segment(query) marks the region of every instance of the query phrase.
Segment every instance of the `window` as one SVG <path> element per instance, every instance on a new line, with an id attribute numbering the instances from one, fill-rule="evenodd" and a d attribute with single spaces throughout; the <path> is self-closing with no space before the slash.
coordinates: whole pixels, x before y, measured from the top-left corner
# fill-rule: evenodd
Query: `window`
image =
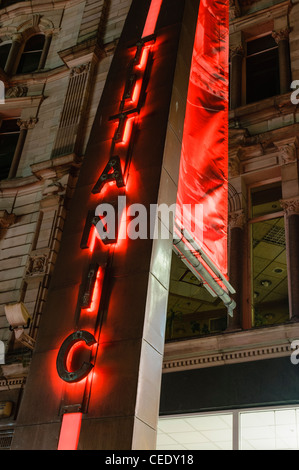
<path id="1" fill-rule="evenodd" d="M 240 450 L 298 450 L 299 446 L 299 408 L 286 409 L 264 410 L 240 413 Z"/>
<path id="2" fill-rule="evenodd" d="M 266 188 L 258 188 L 252 191 L 251 195 L 252 205 L 251 234 L 252 272 L 252 324 L 256 327 L 282 323 L 287 322 L 289 318 L 288 287 L 286 251 L 285 228 L 284 218 L 279 201 L 282 198 L 280 185 L 273 185 Z"/>
<path id="3" fill-rule="evenodd" d="M 10 168 L 18 141 L 20 132 L 20 128 L 17 124 L 17 119 L 2 119 L 0 127 L 0 180 L 8 178 Z"/>
<path id="4" fill-rule="evenodd" d="M 223 414 L 219 413 L 216 415 L 205 414 L 199 415 L 192 415 L 176 417 L 162 418 L 158 422 L 157 445 L 156 450 L 232 450 L 233 442 L 233 435 L 232 431 L 233 425 L 233 414 Z"/>
<path id="5" fill-rule="evenodd" d="M 45 42 L 45 36 L 41 34 L 38 34 L 31 37 L 27 42 L 20 60 L 19 65 L 17 70 L 17 74 L 21 74 L 30 73 L 36 71 L 39 67 L 40 61 L 42 54 Z"/>
<path id="6" fill-rule="evenodd" d="M 280 94 L 279 64 L 278 53 L 278 46 L 271 34 L 263 37 L 247 42 L 246 71 L 246 100 L 247 104 L 254 102 L 273 96 Z"/>
<path id="7" fill-rule="evenodd" d="M 11 43 L 9 43 L 0 46 L 0 69 L 1 67 L 3 71 L 4 70 L 6 63 L 11 47 Z"/>
<path id="8" fill-rule="evenodd" d="M 173 252 L 172 259 L 168 304 L 167 312 L 166 335 L 166 341 L 195 338 L 211 334 L 219 333 L 225 330 L 227 326 L 227 309 L 218 297 L 214 297 L 208 292 L 204 286 L 186 266 L 180 258 Z"/>
<path id="9" fill-rule="evenodd" d="M 291 407 L 267 408 L 235 411 L 231 412 L 205 413 L 171 417 L 160 417 L 158 424 L 157 441 L 156 450 L 299 450 L 299 407 Z"/>

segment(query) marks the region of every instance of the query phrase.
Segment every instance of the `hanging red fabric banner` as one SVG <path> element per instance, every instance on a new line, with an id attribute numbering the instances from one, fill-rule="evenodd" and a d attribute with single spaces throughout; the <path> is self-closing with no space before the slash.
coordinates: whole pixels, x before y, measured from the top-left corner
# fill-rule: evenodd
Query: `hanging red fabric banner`
<path id="1" fill-rule="evenodd" d="M 228 189 L 228 63 L 229 38 L 228 0 L 201 0 L 194 46 L 190 77 L 182 146 L 177 202 L 176 222 L 180 230 L 187 229 L 196 243 L 225 277 L 227 273 L 227 243 Z"/>

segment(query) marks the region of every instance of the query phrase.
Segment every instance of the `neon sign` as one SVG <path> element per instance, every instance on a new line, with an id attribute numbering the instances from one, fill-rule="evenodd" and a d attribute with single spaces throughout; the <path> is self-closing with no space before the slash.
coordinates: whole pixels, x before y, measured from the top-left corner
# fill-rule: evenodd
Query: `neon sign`
<path id="1" fill-rule="evenodd" d="M 152 49 L 155 42 L 154 32 L 163 0 L 152 0 L 141 39 L 137 42 L 132 51 L 134 55 L 128 67 L 127 76 L 118 113 L 109 118 L 110 123 L 115 123 L 115 130 L 111 144 L 109 159 L 92 190 L 92 195 L 101 195 L 111 187 L 116 187 L 120 190 L 125 190 L 128 180 L 128 172 L 129 166 L 128 161 L 122 161 L 119 151 L 128 150 L 132 138 L 135 121 L 143 104 L 144 79 L 151 60 Z M 79 327 L 77 331 L 72 332 L 63 342 L 58 353 L 56 363 L 57 374 L 64 383 L 69 386 L 75 386 L 87 380 L 94 368 L 92 360 L 84 361 L 72 370 L 72 363 L 73 355 L 76 356 L 76 348 L 83 344 L 90 349 L 90 359 L 94 348 L 98 343 L 99 330 L 88 331 Z M 97 317 L 101 294 L 101 287 L 105 273 L 105 267 L 92 264 L 89 268 L 85 282 L 80 292 L 78 302 L 80 312 L 78 325 L 80 325 L 80 317 L 88 314 Z M 81 412 L 64 414 L 62 424 L 58 449 L 73 449 L 77 448 L 81 424 L 82 414 Z M 96 244 L 97 240 L 96 229 L 102 222 L 105 231 L 105 222 L 101 214 L 96 214 L 96 209 L 88 212 L 83 232 L 80 246 L 82 250 L 88 250 L 92 255 L 96 250 Z M 105 246 L 117 244 L 119 232 L 118 231 L 113 235 L 102 239 Z M 72 437 L 68 439 L 71 425 Z M 117 214 L 121 220 L 121 214 Z"/>

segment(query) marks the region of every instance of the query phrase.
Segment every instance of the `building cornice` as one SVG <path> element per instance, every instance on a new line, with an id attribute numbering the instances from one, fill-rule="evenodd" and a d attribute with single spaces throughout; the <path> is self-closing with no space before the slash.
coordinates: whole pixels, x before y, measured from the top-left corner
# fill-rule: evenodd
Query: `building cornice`
<path id="1" fill-rule="evenodd" d="M 230 128 L 247 128 L 252 125 L 261 123 L 285 115 L 294 114 L 295 107 L 291 100 L 291 91 L 285 94 L 274 96 L 257 102 L 244 105 L 229 111 L 229 122 Z"/>
<path id="2" fill-rule="evenodd" d="M 26 377 L 15 377 L 13 378 L 8 378 L 0 379 L 0 391 L 10 390 L 19 389 L 24 387 L 26 381 Z"/>
<path id="3" fill-rule="evenodd" d="M 164 352 L 163 369 L 164 373 L 174 372 L 240 363 L 259 360 L 271 359 L 280 357 L 291 356 L 291 342 L 299 338 L 299 323 L 290 323 L 282 325 L 242 331 L 230 332 L 223 334 L 176 342 L 166 343 Z"/>
<path id="4" fill-rule="evenodd" d="M 78 156 L 74 154 L 66 155 L 31 165 L 32 175 L 27 177 L 18 178 L 3 180 L 0 183 L 0 197 L 14 197 L 17 195 L 23 195 L 32 193 L 34 191 L 40 191 L 44 184 L 45 180 L 56 178 L 60 178 L 65 174 L 80 167 L 80 160 Z"/>
<path id="5" fill-rule="evenodd" d="M 0 17 L 2 22 L 24 14 L 25 15 L 32 14 L 36 12 L 44 12 L 56 10 L 62 10 L 68 7 L 72 7 L 78 4 L 83 3 L 83 0 L 60 0 L 56 1 L 49 1 L 42 4 L 39 2 L 34 3 L 33 1 L 19 2 L 14 3 L 14 4 L 0 10 Z"/>
<path id="6" fill-rule="evenodd" d="M 276 18 L 287 14 L 292 4 L 290 0 L 288 0 L 277 4 L 263 9 L 259 9 L 251 13 L 247 13 L 242 11 L 243 9 L 241 4 L 241 15 L 230 19 L 230 33 L 238 31 L 243 31 L 259 23 L 266 23 Z"/>

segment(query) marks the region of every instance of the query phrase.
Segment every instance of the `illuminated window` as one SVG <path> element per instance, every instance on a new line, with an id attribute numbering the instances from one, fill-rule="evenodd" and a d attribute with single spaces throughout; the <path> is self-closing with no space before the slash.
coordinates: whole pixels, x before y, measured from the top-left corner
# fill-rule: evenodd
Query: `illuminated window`
<path id="1" fill-rule="evenodd" d="M 280 408 L 264 408 L 252 410 L 242 410 L 230 412 L 207 413 L 170 417 L 160 417 L 158 425 L 156 450 L 299 450 L 299 407 L 282 407 Z"/>
<path id="2" fill-rule="evenodd" d="M 2 119 L 0 126 L 0 180 L 8 178 L 10 168 L 18 141 L 20 132 L 20 128 L 17 124 L 17 119 Z"/>
<path id="3" fill-rule="evenodd" d="M 218 297 L 214 297 L 207 291 L 202 282 L 191 272 L 177 255 L 173 253 L 170 281 L 166 328 L 166 341 L 176 340 L 176 339 L 200 337 L 205 335 L 219 333 L 225 330 L 227 326 L 227 309 Z"/>
<path id="4" fill-rule="evenodd" d="M 299 408 L 288 409 L 264 410 L 252 412 L 244 412 L 240 414 L 240 450 L 298 450 L 299 446 Z"/>
<path id="5" fill-rule="evenodd" d="M 257 327 L 287 322 L 289 318 L 287 265 L 286 256 L 285 224 L 279 201 L 281 198 L 281 189 L 280 185 L 274 185 L 267 188 L 258 188 L 252 191 L 251 195 L 252 203 L 251 236 L 252 270 L 252 306 L 253 326 Z"/>
<path id="6" fill-rule="evenodd" d="M 39 68 L 40 60 L 42 55 L 45 42 L 45 36 L 41 34 L 38 34 L 33 36 L 27 41 L 22 55 L 19 64 L 17 71 L 17 74 L 21 74 L 30 73 L 35 71 Z"/>
<path id="7" fill-rule="evenodd" d="M 246 71 L 246 104 L 254 102 L 273 96 L 280 94 L 279 66 L 278 51 L 278 47 L 272 35 L 268 35 L 263 37 L 247 42 Z"/>
<path id="8" fill-rule="evenodd" d="M 157 444 L 156 450 L 232 450 L 233 442 L 233 414 L 223 414 L 219 413 L 216 415 L 193 415 L 170 418 L 161 418 L 158 423 Z"/>

